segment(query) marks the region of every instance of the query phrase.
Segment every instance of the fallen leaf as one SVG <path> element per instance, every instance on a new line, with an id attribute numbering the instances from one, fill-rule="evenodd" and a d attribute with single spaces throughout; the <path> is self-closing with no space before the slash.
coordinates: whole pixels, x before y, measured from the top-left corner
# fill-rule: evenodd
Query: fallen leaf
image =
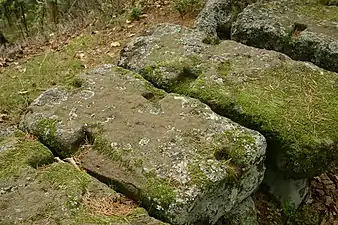
<path id="1" fill-rule="evenodd" d="M 110 46 L 113 47 L 119 47 L 121 44 L 119 42 L 115 41 L 116 42 L 112 42 Z"/>
<path id="2" fill-rule="evenodd" d="M 85 56 L 85 54 L 81 52 L 77 53 L 76 54 L 76 58 L 81 59 L 79 60 L 84 60 Z"/>
<path id="3" fill-rule="evenodd" d="M 17 93 L 20 95 L 24 95 L 30 92 L 28 91 L 21 91 Z"/>

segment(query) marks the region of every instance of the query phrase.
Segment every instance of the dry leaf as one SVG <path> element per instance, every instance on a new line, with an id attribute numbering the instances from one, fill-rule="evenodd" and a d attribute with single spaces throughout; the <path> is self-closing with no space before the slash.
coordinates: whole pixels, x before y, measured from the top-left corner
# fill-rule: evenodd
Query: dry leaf
<path id="1" fill-rule="evenodd" d="M 20 95 L 24 95 L 30 92 L 28 91 L 21 91 L 17 93 Z"/>
<path id="2" fill-rule="evenodd" d="M 121 44 L 119 42 L 115 41 L 116 42 L 112 42 L 110 46 L 113 47 L 119 47 Z"/>
<path id="3" fill-rule="evenodd" d="M 85 56 L 85 54 L 81 52 L 77 53 L 76 54 L 76 58 L 81 59 L 79 60 L 84 60 Z"/>

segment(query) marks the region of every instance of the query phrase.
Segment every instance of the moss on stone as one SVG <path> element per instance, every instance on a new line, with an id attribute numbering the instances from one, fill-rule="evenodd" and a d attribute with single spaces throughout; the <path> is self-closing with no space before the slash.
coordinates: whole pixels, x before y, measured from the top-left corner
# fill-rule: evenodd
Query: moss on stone
<path id="1" fill-rule="evenodd" d="M 37 136 L 42 143 L 43 143 L 53 151 L 55 151 L 54 153 L 63 157 L 64 157 L 70 154 L 61 147 L 59 145 L 56 140 L 57 130 L 57 125 L 58 121 L 55 119 L 48 118 L 44 118 L 37 121 L 34 129 L 33 134 Z"/>
<path id="2" fill-rule="evenodd" d="M 133 221 L 144 221 L 144 224 L 150 223 L 151 220 L 144 209 L 135 207 L 130 213 L 123 215 L 124 211 L 118 212 L 117 210 L 116 215 L 104 215 L 105 212 L 93 212 L 89 206 L 83 200 L 88 197 L 91 198 L 92 194 L 94 194 L 94 200 L 96 200 L 95 195 L 97 193 L 104 198 L 112 200 L 119 197 L 114 190 L 110 189 L 103 184 L 101 184 L 86 173 L 78 170 L 70 164 L 66 163 L 55 163 L 36 171 L 36 177 L 34 182 L 37 183 L 36 190 L 39 194 L 37 196 L 47 199 L 48 204 L 38 209 L 44 209 L 40 212 L 31 212 L 32 216 L 24 220 L 23 224 L 27 224 L 47 218 L 51 221 L 55 221 L 59 224 L 74 224 L 72 225 L 92 223 L 97 224 L 128 224 Z M 24 200 L 21 204 L 27 204 Z"/>
<path id="3" fill-rule="evenodd" d="M 84 86 L 85 84 L 85 80 L 83 78 L 79 77 L 75 77 L 69 81 L 68 86 L 71 88 L 80 88 Z"/>
<path id="4" fill-rule="evenodd" d="M 220 147 L 216 148 L 215 153 L 215 157 L 220 160 L 228 160 L 230 159 L 231 161 L 239 166 L 245 166 L 246 161 L 246 157 L 250 148 L 256 148 L 256 144 L 254 139 L 250 133 L 241 132 L 237 132 L 232 130 L 227 130 L 229 131 L 224 131 L 224 133 L 215 138 L 216 142 L 220 143 Z"/>
<path id="5" fill-rule="evenodd" d="M 227 77 L 229 73 L 232 69 L 233 66 L 231 62 L 230 61 L 226 61 L 224 62 L 220 62 L 217 67 L 217 71 L 219 74 L 220 75 L 224 77 Z"/>
<path id="6" fill-rule="evenodd" d="M 109 154 L 111 152 L 111 148 L 109 142 L 104 139 L 104 138 L 100 136 L 96 136 L 93 144 L 93 149 L 98 151 L 99 152 Z"/>
<path id="7" fill-rule="evenodd" d="M 196 56 L 186 56 L 184 57 L 179 57 L 158 63 L 158 64 L 145 67 L 141 72 L 142 76 L 147 79 L 152 81 L 155 85 L 160 86 L 166 90 L 171 90 L 175 92 L 177 90 L 184 90 L 190 87 L 193 82 L 202 74 L 202 70 L 200 67 L 202 60 Z M 173 77 L 163 77 L 163 71 L 164 67 L 167 74 L 173 74 Z"/>
<path id="8" fill-rule="evenodd" d="M 332 79 L 332 75 L 328 72 L 321 73 L 303 65 L 298 68 L 290 65 L 276 68 L 266 71 L 261 75 L 261 78 L 249 85 L 242 84 L 238 85 L 216 85 L 205 80 L 200 80 L 196 82 L 194 88 L 190 91 L 190 95 L 210 104 L 218 111 L 234 120 L 251 128 L 257 129 L 265 135 L 270 143 L 270 154 L 277 154 L 278 151 L 285 151 L 290 158 L 285 166 L 299 174 L 304 174 L 308 173 L 313 175 L 317 169 L 315 161 L 321 160 L 319 162 L 326 164 L 325 160 L 333 157 L 337 159 L 337 154 L 333 148 L 333 142 L 337 142 L 338 136 L 338 131 L 332 127 L 332 122 L 338 122 L 338 115 L 334 112 L 338 105 L 338 100 L 334 90 L 334 83 Z M 226 96 L 225 92 L 230 93 Z M 329 137 L 333 139 L 326 139 Z M 323 150 L 328 147 L 329 149 Z"/>
<path id="9" fill-rule="evenodd" d="M 112 70 L 114 72 L 118 72 L 116 73 L 123 75 L 132 74 L 134 73 L 130 71 L 121 67 L 113 67 Z"/>
<path id="10" fill-rule="evenodd" d="M 208 189 L 207 187 L 213 185 L 213 183 L 207 176 L 204 171 L 203 172 L 198 164 L 199 163 L 189 163 L 187 167 L 188 173 L 189 171 L 189 176 L 191 180 L 190 182 L 198 187 L 206 187 L 206 189 Z"/>
<path id="11" fill-rule="evenodd" d="M 24 170 L 29 170 L 29 167 L 33 168 L 53 162 L 54 158 L 52 153 L 44 146 L 36 141 L 22 137 L 20 133 L 20 137 L 13 137 L 7 138 L 1 142 L 0 141 L 0 146 L 7 146 L 5 150 L 0 153 L 0 179 L 8 179 L 12 177 L 17 176 Z"/>
<path id="12" fill-rule="evenodd" d="M 158 218 L 164 218 L 163 214 L 167 213 L 163 211 L 165 209 L 168 209 L 170 205 L 175 204 L 176 202 L 176 195 L 175 188 L 172 187 L 172 185 L 169 180 L 164 178 L 160 178 L 154 173 L 149 172 L 144 175 L 147 177 L 147 181 L 144 193 L 142 194 L 145 202 L 146 202 L 150 201 L 145 198 L 150 198 L 152 202 L 148 203 L 150 207 L 152 207 L 156 208 L 156 210 L 149 208 L 150 212 L 154 211 L 155 212 L 157 213 Z M 163 212 L 161 214 L 161 208 L 162 210 Z"/>
<path id="13" fill-rule="evenodd" d="M 111 160 L 116 161 L 122 166 L 132 172 L 135 170 L 135 167 L 139 167 L 140 163 L 141 163 L 140 159 L 136 158 L 128 157 L 128 153 L 132 150 L 128 149 L 111 146 L 111 143 L 110 143 L 104 138 L 100 136 L 96 136 L 94 142 L 93 146 L 93 150 L 95 150 L 109 157 Z"/>
<path id="14" fill-rule="evenodd" d="M 40 131 L 47 131 L 52 135 L 54 136 L 56 132 L 57 128 L 56 127 L 57 121 L 56 119 L 44 118 L 40 120 L 39 120 L 37 124 L 37 129 Z"/>
<path id="15" fill-rule="evenodd" d="M 44 169 L 39 172 L 38 181 L 47 183 L 54 188 L 63 190 L 67 190 L 67 195 L 73 198 L 72 194 L 80 194 L 84 192 L 92 179 L 87 173 L 80 172 L 74 168 L 75 167 L 68 163 L 55 163 Z"/>
<path id="16" fill-rule="evenodd" d="M 214 45 L 218 45 L 220 42 L 219 38 L 211 36 L 209 36 L 205 38 L 201 41 L 205 44 Z"/>
<path id="17" fill-rule="evenodd" d="M 115 71 L 122 75 L 126 75 L 131 76 L 135 78 L 140 80 L 140 84 L 142 83 L 146 90 L 146 92 L 142 94 L 143 96 L 152 102 L 156 103 L 158 101 L 163 98 L 164 98 L 167 93 L 164 91 L 155 87 L 149 82 L 145 80 L 144 79 L 142 76 L 129 70 L 124 69 L 120 67 L 114 67 L 114 71 Z"/>
<path id="18" fill-rule="evenodd" d="M 327 164 L 338 157 L 338 152 L 334 150 L 338 140 L 338 130 L 331 125 L 338 122 L 338 114 L 334 112 L 338 107 L 338 98 L 336 92 L 334 74 L 326 71 L 316 70 L 305 64 L 287 64 L 266 70 L 258 75 L 254 73 L 247 75 L 250 82 L 232 82 L 231 77 L 222 83 L 217 83 L 204 76 L 200 76 L 192 83 L 187 86 L 179 88 L 174 83 L 168 84 L 161 81 L 159 86 L 163 87 L 170 91 L 191 96 L 198 99 L 212 107 L 214 111 L 252 129 L 260 131 L 268 139 L 268 153 L 271 159 L 275 159 L 282 154 L 285 159 L 284 164 L 280 166 L 288 171 L 290 175 L 297 177 L 311 177 L 321 171 L 325 170 Z M 157 75 L 150 74 L 147 79 L 153 80 L 162 79 L 163 73 L 159 71 Z M 233 157 L 239 159 L 240 152 L 233 150 Z M 224 71 L 221 65 L 218 71 Z M 229 69 L 225 67 L 225 72 Z"/>

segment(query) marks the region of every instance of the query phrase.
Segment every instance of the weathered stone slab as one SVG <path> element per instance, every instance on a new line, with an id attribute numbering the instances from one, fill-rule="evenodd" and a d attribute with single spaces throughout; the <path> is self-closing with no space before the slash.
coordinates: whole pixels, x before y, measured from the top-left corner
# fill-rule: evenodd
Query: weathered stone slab
<path id="1" fill-rule="evenodd" d="M 77 224 L 100 224 L 123 225 L 131 224 L 136 225 L 163 225 L 165 224 L 148 216 L 144 209 L 137 207 L 137 205 L 114 191 L 82 171 L 78 171 L 75 167 L 67 163 L 53 163 L 54 157 L 50 151 L 40 143 L 17 130 L 14 130 L 11 135 L 6 135 L 0 142 L 0 184 L 0 224 L 8 225 L 17 224 L 60 224 L 64 225 Z M 36 167 L 44 164 L 44 167 Z"/>
<path id="2" fill-rule="evenodd" d="M 231 28 L 232 24 L 236 19 L 238 14 L 249 4 L 256 2 L 255 0 L 208 0 L 202 10 L 199 14 L 196 20 L 196 26 L 199 30 L 203 31 L 208 35 L 215 38 L 230 39 L 231 33 Z"/>
<path id="3" fill-rule="evenodd" d="M 152 215 L 174 224 L 213 224 L 236 204 L 249 196 L 262 181 L 264 170 L 263 160 L 266 146 L 264 137 L 257 132 L 243 127 L 222 116 L 217 115 L 207 106 L 198 100 L 174 94 L 170 94 L 155 88 L 139 75 L 121 68 L 108 65 L 79 76 L 75 83 L 82 87 L 69 90 L 60 87 L 45 91 L 30 107 L 30 112 L 23 116 L 21 124 L 22 128 L 38 136 L 43 143 L 53 143 L 53 151 L 60 152 L 68 149 L 72 153 L 71 144 L 58 137 L 71 135 L 73 143 L 78 143 L 81 136 L 73 135 L 82 131 L 93 145 L 85 148 L 76 156 L 80 163 L 89 173 L 112 184 L 115 189 L 141 202 Z M 52 104 L 47 98 L 58 99 L 58 104 Z M 40 99 L 46 99 L 44 105 Z"/>
<path id="4" fill-rule="evenodd" d="M 259 2 L 248 6 L 243 12 L 239 14 L 237 20 L 233 23 L 231 39 L 256 47 L 276 50 L 284 53 L 297 60 L 305 61 L 309 61 L 325 69 L 338 72 L 338 7 L 321 4 L 316 0 L 284 0 L 282 1 Z"/>
<path id="5" fill-rule="evenodd" d="M 207 45 L 202 43 L 203 37 L 202 33 L 175 25 L 164 24 L 158 26 L 146 35 L 138 37 L 124 47 L 118 64 L 141 74 L 148 80 L 170 92 L 174 92 L 194 97 L 206 103 L 220 114 L 224 115 L 241 124 L 261 132 L 268 139 L 268 157 L 271 164 L 283 172 L 286 177 L 297 179 L 311 177 L 324 171 L 337 161 L 338 157 L 337 145 L 338 141 L 338 115 L 337 111 L 338 103 L 337 74 L 323 70 L 309 63 L 293 61 L 287 56 L 277 52 L 250 47 L 231 41 L 223 41 L 218 45 Z"/>

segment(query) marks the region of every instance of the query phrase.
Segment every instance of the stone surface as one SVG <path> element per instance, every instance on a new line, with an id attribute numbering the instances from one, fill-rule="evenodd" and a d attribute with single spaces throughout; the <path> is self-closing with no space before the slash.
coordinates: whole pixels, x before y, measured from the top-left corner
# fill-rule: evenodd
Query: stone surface
<path id="1" fill-rule="evenodd" d="M 53 163 L 54 156 L 44 145 L 16 130 L 12 135 L 8 135 L 0 141 L 0 149 L 6 146 L 6 150 L 0 152 L 0 224 L 6 225 L 19 224 L 62 224 L 66 225 L 87 224 L 100 224 L 123 225 L 129 224 L 138 225 L 163 225 L 165 224 L 148 216 L 145 210 L 139 207 L 133 202 L 118 194 L 114 191 L 82 171 L 78 171 L 75 167 L 67 163 Z"/>
<path id="2" fill-rule="evenodd" d="M 28 131 L 32 134 L 37 136 L 45 145 L 51 149 L 55 150 L 53 154 L 63 157 L 69 156 L 73 153 L 78 150 L 79 146 L 85 142 L 86 136 L 84 127 L 81 125 L 77 126 L 73 126 L 69 129 L 65 128 L 62 124 L 57 124 L 55 118 L 45 118 L 43 113 L 36 113 L 31 117 L 27 117 L 27 119 L 23 121 L 25 124 L 20 124 L 20 128 L 24 131 Z M 33 101 L 32 105 L 39 107 L 45 106 L 46 107 L 56 107 L 60 105 L 63 101 L 67 100 L 68 96 L 68 89 L 54 88 L 49 89 L 42 95 Z M 88 98 L 93 94 L 90 92 L 85 92 L 81 93 L 83 98 Z M 76 116 L 76 112 L 69 112 L 70 119 L 75 116 Z"/>
<path id="3" fill-rule="evenodd" d="M 273 1 L 262 3 L 261 2 L 250 5 L 244 11 L 238 15 L 237 20 L 233 23 L 231 39 L 238 41 L 245 44 L 261 48 L 272 49 L 282 52 L 297 60 L 305 61 L 309 61 L 325 69 L 338 72 L 338 7 L 320 4 L 317 0 L 283 0 L 281 1 Z"/>
<path id="4" fill-rule="evenodd" d="M 248 197 L 262 181 L 264 170 L 263 162 L 266 145 L 264 137 L 257 132 L 243 127 L 222 116 L 217 115 L 207 106 L 198 100 L 174 94 L 170 94 L 155 88 L 138 74 L 117 67 L 107 65 L 76 77 L 76 89 L 58 87 L 45 91 L 29 108 L 29 112 L 23 116 L 20 127 L 38 136 L 41 141 L 51 147 L 54 152 L 73 151 L 67 139 L 61 138 L 71 136 L 74 143 L 79 143 L 84 134 L 88 142 L 94 144 L 79 152 L 76 158 L 87 171 L 101 180 L 111 183 L 115 189 L 141 202 L 152 215 L 174 224 L 215 224 L 219 218 L 231 210 L 234 205 Z"/>
<path id="5" fill-rule="evenodd" d="M 254 200 L 250 197 L 249 197 L 242 202 L 236 205 L 228 216 L 218 221 L 217 225 L 258 225 L 257 219 L 257 215 Z"/>
<path id="6" fill-rule="evenodd" d="M 196 20 L 196 27 L 212 37 L 224 39 L 229 39 L 230 37 L 232 24 L 237 17 L 238 13 L 239 13 L 249 4 L 255 2 L 254 0 L 247 0 L 243 1 L 239 0 L 208 0 L 202 10 L 199 14 Z"/>
<path id="7" fill-rule="evenodd" d="M 333 164 L 337 162 L 338 156 L 337 146 L 338 140 L 338 116 L 336 112 L 338 104 L 337 74 L 323 70 L 310 63 L 293 61 L 285 55 L 277 52 L 250 47 L 231 41 L 223 41 L 216 45 L 207 45 L 202 42 L 203 34 L 195 30 L 191 30 L 177 25 L 163 24 L 156 27 L 146 35 L 138 37 L 126 45 L 121 53 L 120 65 L 141 74 L 148 80 L 169 92 L 174 92 L 194 97 L 208 104 L 214 111 L 261 133 L 268 139 L 268 161 L 275 167 L 283 172 L 285 176 L 293 179 L 310 178 L 328 169 Z"/>
<path id="8" fill-rule="evenodd" d="M 283 205 L 287 205 L 296 208 L 299 206 L 308 195 L 310 190 L 309 185 L 309 179 L 301 179 L 297 180 L 285 178 L 283 174 L 270 169 L 265 173 L 264 183 L 269 186 L 269 192 L 275 196 Z"/>

